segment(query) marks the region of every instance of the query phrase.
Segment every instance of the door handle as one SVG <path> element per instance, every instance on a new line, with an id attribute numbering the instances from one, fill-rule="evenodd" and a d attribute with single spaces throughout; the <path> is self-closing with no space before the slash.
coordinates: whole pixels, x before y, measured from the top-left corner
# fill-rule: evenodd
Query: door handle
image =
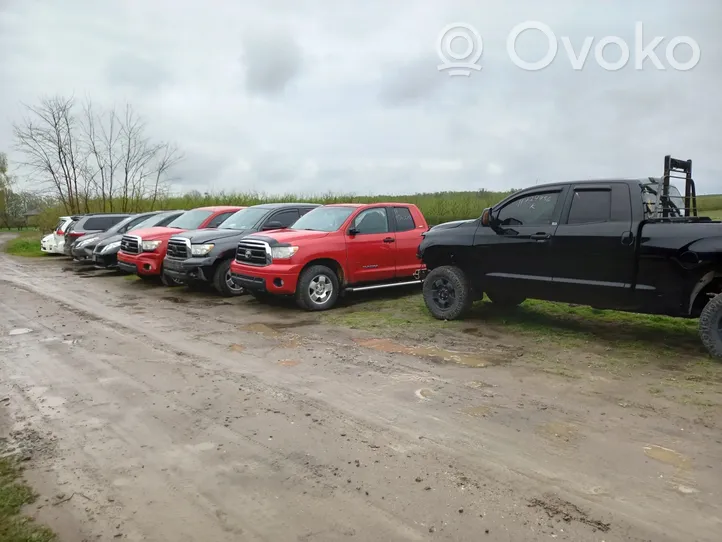
<path id="1" fill-rule="evenodd" d="M 382 240 L 384 241 L 382 242 L 387 243 L 392 243 L 396 240 L 395 239 L 391 237 L 388 237 Z"/>
<path id="2" fill-rule="evenodd" d="M 529 237 L 533 240 L 541 241 L 549 239 L 552 236 L 548 233 L 544 233 L 540 232 L 540 233 L 533 234 Z"/>

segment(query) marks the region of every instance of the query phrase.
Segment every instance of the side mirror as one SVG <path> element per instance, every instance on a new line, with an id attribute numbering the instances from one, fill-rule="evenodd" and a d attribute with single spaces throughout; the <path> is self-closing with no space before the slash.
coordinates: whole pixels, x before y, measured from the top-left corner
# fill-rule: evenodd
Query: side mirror
<path id="1" fill-rule="evenodd" d="M 359 230 L 353 227 L 348 230 L 348 235 L 353 236 L 354 236 L 360 233 Z"/>
<path id="2" fill-rule="evenodd" d="M 285 225 L 284 227 L 280 222 L 276 221 L 272 221 L 267 223 L 262 227 L 263 232 L 264 231 L 270 230 L 285 229 Z"/>
<path id="3" fill-rule="evenodd" d="M 481 216 L 481 225 L 485 227 L 490 227 L 492 224 L 493 219 L 492 214 L 492 209 L 490 206 L 489 208 L 485 208 Z"/>

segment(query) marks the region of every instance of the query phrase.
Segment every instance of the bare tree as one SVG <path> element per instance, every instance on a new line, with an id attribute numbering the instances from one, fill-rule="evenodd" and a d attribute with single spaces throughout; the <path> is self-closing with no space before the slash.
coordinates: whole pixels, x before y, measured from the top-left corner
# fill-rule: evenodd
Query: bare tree
<path id="1" fill-rule="evenodd" d="M 79 164 L 84 161 L 79 155 L 78 141 L 73 137 L 76 125 L 72 110 L 74 105 L 74 98 L 55 97 L 43 99 L 38 107 L 25 106 L 30 115 L 25 117 L 22 123 L 13 125 L 16 147 L 26 158 L 20 165 L 26 167 L 39 182 L 52 184 L 67 212 L 80 212 L 80 197 L 78 190 Z"/>
<path id="2" fill-rule="evenodd" d="M 182 157 L 175 145 L 153 142 L 146 136 L 146 124 L 129 103 L 125 106 L 123 114 L 119 115 L 116 109 L 97 110 L 89 99 L 83 104 L 81 120 L 75 119 L 73 99 L 54 98 L 43 100 L 38 107 L 26 106 L 29 114 L 22 124 L 14 126 L 16 146 L 25 156 L 24 165 L 37 181 L 49 182 L 68 212 L 89 211 L 91 207 L 109 211 L 129 212 L 140 209 L 143 200 L 149 199 L 154 207 L 165 187 L 171 169 Z"/>

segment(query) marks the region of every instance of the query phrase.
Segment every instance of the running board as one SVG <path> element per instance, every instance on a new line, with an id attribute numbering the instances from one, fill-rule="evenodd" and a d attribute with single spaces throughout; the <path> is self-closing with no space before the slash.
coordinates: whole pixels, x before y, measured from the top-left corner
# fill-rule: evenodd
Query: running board
<path id="1" fill-rule="evenodd" d="M 424 281 L 420 280 L 413 280 L 415 281 L 401 282 L 389 283 L 376 285 L 355 287 L 349 287 L 345 288 L 345 291 L 350 292 L 355 292 L 372 290 L 391 287 L 400 286 L 405 286 L 417 284 L 420 284 Z"/>

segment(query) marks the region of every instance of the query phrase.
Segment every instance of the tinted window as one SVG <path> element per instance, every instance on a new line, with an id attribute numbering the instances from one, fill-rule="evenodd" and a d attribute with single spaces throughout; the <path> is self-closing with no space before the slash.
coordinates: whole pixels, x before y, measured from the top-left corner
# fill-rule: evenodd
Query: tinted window
<path id="1" fill-rule="evenodd" d="M 531 194 L 517 199 L 504 206 L 497 214 L 497 218 L 503 226 L 539 225 L 550 224 L 552 220 L 555 207 L 559 196 L 558 191 L 553 193 Z"/>
<path id="2" fill-rule="evenodd" d="M 299 219 L 299 215 L 298 210 L 294 209 L 290 209 L 279 212 L 273 215 L 267 222 L 278 222 L 284 227 L 289 227 L 293 224 Z"/>
<path id="3" fill-rule="evenodd" d="M 567 223 L 570 224 L 577 224 L 597 222 L 605 222 L 610 220 L 611 212 L 611 190 L 606 189 L 602 190 L 575 190 Z"/>
<path id="4" fill-rule="evenodd" d="M 396 222 L 396 231 L 399 232 L 409 231 L 415 229 L 416 226 L 413 219 L 411 213 L 408 208 L 404 207 L 394 207 L 394 214 Z"/>
<path id="5" fill-rule="evenodd" d="M 385 233 L 389 231 L 387 214 L 385 208 L 372 208 L 361 212 L 354 220 L 352 227 L 358 230 L 358 234 L 366 234 Z"/>
<path id="6" fill-rule="evenodd" d="M 168 224 L 168 227 L 190 230 L 199 228 L 202 223 L 210 216 L 213 214 L 210 210 L 195 209 L 184 213 Z"/>
<path id="7" fill-rule="evenodd" d="M 299 208 L 300 216 L 304 216 L 306 214 L 310 211 L 314 209 L 312 208 L 301 208 L 300 210 Z"/>
<path id="8" fill-rule="evenodd" d="M 330 232 L 338 230 L 354 211 L 355 207 L 335 206 L 323 206 L 314 209 L 306 214 L 293 224 L 293 229 L 300 230 L 306 230 Z"/>
<path id="9" fill-rule="evenodd" d="M 83 229 L 88 230 L 106 230 L 119 222 L 126 217 L 120 216 L 97 216 L 97 217 L 89 217 L 83 225 Z"/>
<path id="10" fill-rule="evenodd" d="M 221 229 L 244 230 L 252 229 L 269 211 L 269 208 L 255 207 L 250 207 L 238 211 L 229 216 L 219 227 Z"/>
<path id="11" fill-rule="evenodd" d="M 217 228 L 218 226 L 232 215 L 235 213 L 233 212 L 226 212 L 220 214 L 216 216 L 208 223 L 207 228 Z"/>

